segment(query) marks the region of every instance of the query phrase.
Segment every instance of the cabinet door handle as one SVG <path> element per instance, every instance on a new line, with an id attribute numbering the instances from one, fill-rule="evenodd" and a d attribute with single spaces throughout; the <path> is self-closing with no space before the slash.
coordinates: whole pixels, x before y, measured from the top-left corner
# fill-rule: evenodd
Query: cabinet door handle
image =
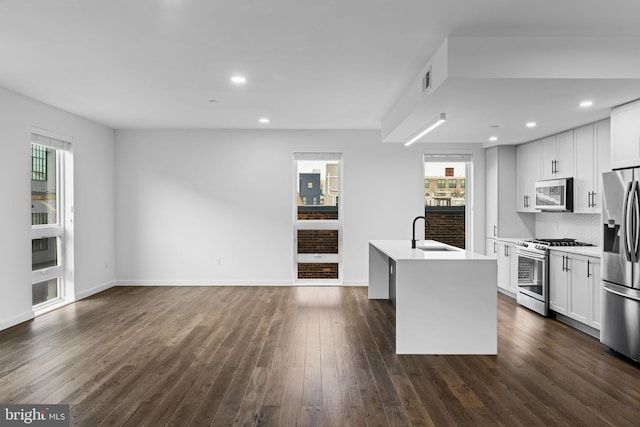
<path id="1" fill-rule="evenodd" d="M 587 277 L 591 277 L 590 268 L 590 260 L 587 260 Z"/>
<path id="2" fill-rule="evenodd" d="M 497 242 L 493 242 L 493 253 L 496 254 L 497 252 Z"/>
<path id="3" fill-rule="evenodd" d="M 495 224 L 493 227 L 493 237 L 497 237 L 497 227 Z"/>
<path id="4" fill-rule="evenodd" d="M 529 203 L 528 202 L 529 196 L 525 195 L 523 196 L 524 198 L 524 207 L 527 208 L 529 207 Z"/>
<path id="5" fill-rule="evenodd" d="M 509 256 L 508 250 L 508 246 L 505 245 L 504 248 L 504 256 L 507 257 Z"/>

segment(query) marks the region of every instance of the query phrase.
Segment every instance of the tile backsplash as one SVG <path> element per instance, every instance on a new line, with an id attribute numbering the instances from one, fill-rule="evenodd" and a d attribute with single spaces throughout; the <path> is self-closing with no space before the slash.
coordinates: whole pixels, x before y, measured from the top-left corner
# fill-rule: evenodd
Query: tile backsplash
<path id="1" fill-rule="evenodd" d="M 556 213 L 546 212 L 535 214 L 535 238 L 573 238 L 580 241 L 600 246 L 601 242 L 600 229 L 601 231 L 601 214 Z"/>

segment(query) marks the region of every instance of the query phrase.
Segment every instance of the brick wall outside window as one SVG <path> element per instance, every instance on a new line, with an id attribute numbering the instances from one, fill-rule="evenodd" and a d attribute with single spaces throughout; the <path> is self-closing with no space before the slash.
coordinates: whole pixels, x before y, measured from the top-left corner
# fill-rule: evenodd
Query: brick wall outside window
<path id="1" fill-rule="evenodd" d="M 425 216 L 429 219 L 430 229 L 425 227 L 425 239 L 429 240 L 434 240 L 464 249 L 465 247 L 465 206 L 454 206 L 450 207 L 425 207 Z"/>
<path id="2" fill-rule="evenodd" d="M 338 253 L 338 230 L 298 230 L 297 234 L 298 244 L 298 253 L 303 254 L 311 254 L 315 253 L 334 254 Z M 298 279 L 338 279 L 338 263 L 298 263 Z M 298 220 L 338 220 L 338 208 L 335 206 L 298 206 Z"/>

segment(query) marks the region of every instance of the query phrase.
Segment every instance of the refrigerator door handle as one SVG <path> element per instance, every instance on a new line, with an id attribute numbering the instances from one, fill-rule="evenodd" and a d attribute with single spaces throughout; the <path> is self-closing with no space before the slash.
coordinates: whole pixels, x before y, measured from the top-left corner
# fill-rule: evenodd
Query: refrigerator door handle
<path id="1" fill-rule="evenodd" d="M 633 230 L 632 229 L 633 237 L 633 243 L 632 262 L 638 262 L 639 258 L 638 252 L 640 248 L 640 229 L 639 231 L 640 223 L 640 187 L 638 181 L 634 181 L 633 184 L 633 218 L 632 222 Z"/>
<path id="2" fill-rule="evenodd" d="M 632 182 L 629 182 L 625 194 L 623 204 L 623 209 L 621 225 L 622 227 L 621 233 L 622 237 L 622 245 L 624 249 L 626 261 L 631 261 L 631 256 L 629 246 L 629 242 L 631 239 L 629 234 L 630 232 L 630 216 L 629 207 L 631 195 L 630 195 L 632 187 Z"/>
<path id="3" fill-rule="evenodd" d="M 610 288 L 605 285 L 603 288 L 605 291 L 631 300 L 640 302 L 640 298 L 615 290 Z"/>

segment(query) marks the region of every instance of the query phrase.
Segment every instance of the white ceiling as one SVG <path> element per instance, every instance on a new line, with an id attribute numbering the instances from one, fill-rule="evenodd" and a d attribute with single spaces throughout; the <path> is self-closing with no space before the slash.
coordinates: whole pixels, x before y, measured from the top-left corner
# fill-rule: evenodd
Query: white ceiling
<path id="1" fill-rule="evenodd" d="M 640 37 L 640 0 L 621 0 L 226 0 L 0 0 L 0 86 L 117 129 L 219 128 L 322 129 L 380 129 L 382 119 L 447 36 Z M 508 84 L 491 86 L 492 96 L 484 100 L 466 98 L 463 89 L 437 96 L 435 110 L 463 111 L 466 105 L 481 106 L 482 114 L 458 114 L 459 120 L 442 140 L 461 142 L 486 142 L 488 126 L 498 120 L 504 128 L 514 127 L 514 133 L 503 141 L 520 142 L 531 137 L 521 132 L 519 111 L 557 119 L 547 130 L 541 122 L 538 132 L 558 130 L 606 116 L 611 106 L 640 97 L 640 84 L 633 80 L 604 86 L 604 90 L 594 91 L 596 106 L 590 113 L 570 112 L 566 104 L 544 98 L 539 88 L 515 92 Z M 585 85 L 569 79 L 558 96 L 563 99 L 581 98 Z M 231 74 L 245 74 L 249 82 L 241 88 L 229 84 Z M 267 116 L 272 122 L 261 126 L 257 118 Z"/>

